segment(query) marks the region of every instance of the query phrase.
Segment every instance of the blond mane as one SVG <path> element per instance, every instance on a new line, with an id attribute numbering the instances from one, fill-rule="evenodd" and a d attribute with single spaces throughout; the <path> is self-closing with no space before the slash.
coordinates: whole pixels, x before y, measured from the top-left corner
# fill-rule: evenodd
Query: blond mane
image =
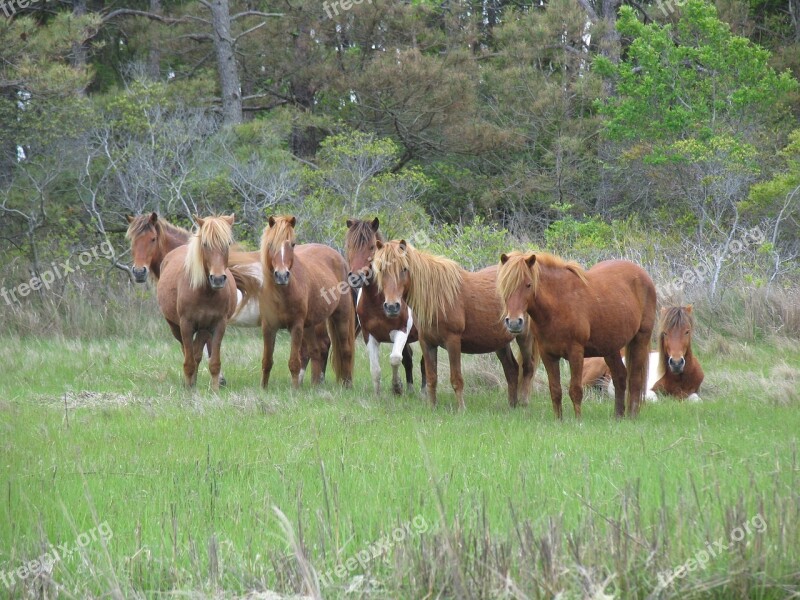
<path id="1" fill-rule="evenodd" d="M 269 265 L 271 260 L 270 256 L 279 250 L 285 241 L 295 242 L 295 234 L 294 225 L 296 220 L 294 216 L 288 215 L 271 217 L 267 226 L 263 231 L 260 245 L 261 261 L 265 268 Z"/>
<path id="2" fill-rule="evenodd" d="M 667 371 L 667 355 L 665 345 L 665 336 L 663 334 L 677 328 L 684 329 L 688 328 L 693 331 L 694 327 L 694 319 L 688 307 L 680 306 L 676 306 L 667 308 L 660 318 L 658 331 L 659 357 L 658 374 L 663 375 Z M 686 354 L 691 354 L 691 339 Z"/>
<path id="3" fill-rule="evenodd" d="M 373 268 L 379 289 L 383 289 L 384 278 L 388 276 L 399 278 L 403 269 L 407 269 L 409 274 L 409 286 L 406 301 L 414 312 L 415 318 L 421 330 L 437 326 L 439 312 L 445 312 L 455 305 L 462 288 L 462 268 L 452 260 L 420 251 L 403 241 L 392 241 L 384 244 L 382 248 L 376 250 L 373 260 Z"/>
<path id="4" fill-rule="evenodd" d="M 227 217 L 219 216 L 212 216 L 201 219 L 203 222 L 189 240 L 184 265 L 185 272 L 189 278 L 190 287 L 196 289 L 206 285 L 206 271 L 203 258 L 203 248 L 214 251 L 227 252 L 233 242 L 232 227 Z"/>
<path id="5" fill-rule="evenodd" d="M 504 313 L 507 309 L 506 300 L 522 286 L 528 276 L 531 281 L 531 289 L 534 296 L 538 293 L 541 272 L 541 268 L 565 269 L 573 273 L 586 285 L 587 281 L 584 269 L 576 261 L 566 261 L 560 257 L 544 252 L 527 252 L 513 251 L 506 255 L 507 259 L 500 267 L 497 278 L 497 290 L 502 302 Z M 528 266 L 527 261 L 535 254 L 535 261 L 532 267 Z"/>

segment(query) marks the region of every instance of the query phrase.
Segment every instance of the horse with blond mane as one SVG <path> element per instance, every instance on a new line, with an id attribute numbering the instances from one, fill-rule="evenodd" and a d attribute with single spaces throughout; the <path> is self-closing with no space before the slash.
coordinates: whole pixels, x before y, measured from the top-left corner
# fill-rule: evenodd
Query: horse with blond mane
<path id="1" fill-rule="evenodd" d="M 131 243 L 132 266 L 131 270 L 135 283 L 145 283 L 149 275 L 158 284 L 163 260 L 173 250 L 189 243 L 192 234 L 187 230 L 172 224 L 155 212 L 147 214 L 126 217 L 129 224 L 126 234 Z M 248 328 L 261 326 L 259 299 L 263 278 L 259 252 L 245 252 L 238 250 L 234 243 L 229 254 L 228 266 L 236 283 L 238 301 L 236 310 L 228 321 L 229 325 Z M 317 341 L 320 350 L 316 354 L 320 364 L 312 369 L 321 373 L 323 379 L 326 366 L 330 343 L 324 324 L 317 329 Z M 302 352 L 303 362 L 302 375 L 312 355 L 304 342 Z M 225 378 L 221 375 L 221 385 L 225 385 Z M 207 352 L 210 357 L 211 349 L 207 346 Z"/>
<path id="2" fill-rule="evenodd" d="M 403 389 L 398 370 L 401 362 L 405 370 L 407 390 L 411 390 L 413 386 L 413 354 L 410 344 L 418 340 L 418 332 L 414 322 L 413 313 L 404 301 L 397 316 L 388 317 L 383 310 L 384 298 L 375 281 L 370 262 L 378 241 L 385 242 L 379 230 L 379 221 L 377 217 L 371 221 L 355 219 L 348 219 L 346 223 L 348 228 L 345 239 L 345 252 L 349 265 L 348 281 L 353 289 L 357 289 L 356 311 L 366 343 L 375 395 L 380 393 L 381 368 L 380 364 L 379 347 L 381 343 L 392 343 L 390 362 L 392 369 L 392 389 L 395 394 L 401 394 Z M 424 389 L 425 382 L 424 358 L 421 363 L 421 371 Z"/>
<path id="3" fill-rule="evenodd" d="M 703 370 L 691 347 L 691 341 L 694 329 L 693 306 L 666 307 L 661 309 L 659 324 L 658 350 L 649 352 L 649 371 L 646 396 L 649 401 L 658 401 L 657 391 L 693 402 L 700 402 L 699 388 L 704 378 Z M 583 386 L 596 385 L 613 396 L 616 391 L 604 360 L 597 358 L 586 358 L 584 362 L 583 379 Z"/>
<path id="4" fill-rule="evenodd" d="M 167 255 L 162 263 L 157 295 L 159 307 L 173 334 L 182 344 L 184 359 L 184 379 L 187 387 L 194 387 L 204 345 L 209 344 L 209 370 L 211 374 L 211 386 L 214 391 L 219 390 L 221 365 L 220 350 L 228 319 L 236 310 L 237 294 L 233 277 L 227 266 L 229 248 L 233 242 L 232 229 L 234 215 L 202 218 L 194 217 L 199 227 L 187 245 L 178 247 Z"/>
<path id="5" fill-rule="evenodd" d="M 316 339 L 316 326 L 326 322 L 331 341 L 332 363 L 337 380 L 346 386 L 351 386 L 354 356 L 355 314 L 352 295 L 346 282 L 348 269 L 344 258 L 332 248 L 319 244 L 295 245 L 295 229 L 296 219 L 292 216 L 270 217 L 262 236 L 260 254 L 265 277 L 260 297 L 264 350 L 262 362 L 262 387 L 267 389 L 273 362 L 275 341 L 278 329 L 289 329 L 291 337 L 289 367 L 293 387 L 298 387 L 301 364 L 300 350 L 302 341 L 307 339 L 313 356 L 318 350 Z M 341 289 L 342 284 L 347 292 L 329 296 L 327 291 Z M 314 373 L 314 382 L 319 380 L 318 374 Z"/>
<path id="6" fill-rule="evenodd" d="M 372 264 L 377 284 L 385 296 L 384 310 L 389 317 L 397 316 L 404 300 L 414 312 L 424 359 L 428 394 L 431 405 L 436 405 L 437 377 L 437 349 L 442 346 L 447 350 L 450 364 L 450 381 L 456 395 L 459 410 L 464 410 L 463 389 L 464 385 L 461 369 L 461 353 L 478 354 L 495 352 L 501 362 L 508 385 L 509 405 L 527 404 L 537 361 L 535 339 L 527 327 L 513 334 L 506 330 L 501 323 L 501 304 L 495 290 L 497 270 L 496 265 L 477 272 L 466 271 L 454 261 L 415 249 L 404 240 L 384 243 L 377 242 Z M 520 366 L 514 356 L 510 344 L 515 337 L 520 349 L 522 374 L 520 382 Z"/>
<path id="7" fill-rule="evenodd" d="M 551 399 L 556 417 L 562 419 L 562 396 L 559 361 L 562 357 L 569 362 L 571 373 L 569 392 L 577 419 L 581 416 L 583 362 L 585 356 L 602 356 L 608 365 L 615 388 L 615 411 L 617 418 L 625 415 L 626 393 L 629 416 L 636 416 L 647 378 L 649 342 L 655 322 L 656 290 L 651 278 L 641 267 L 629 261 L 618 260 L 604 261 L 585 271 L 577 264 L 546 253 L 532 253 L 513 252 L 501 255 L 501 265 L 497 280 L 497 289 L 504 305 L 505 325 L 510 332 L 522 331 L 527 315 L 530 319 L 548 377 Z M 620 348 L 625 348 L 629 363 L 627 369 L 620 355 Z"/>

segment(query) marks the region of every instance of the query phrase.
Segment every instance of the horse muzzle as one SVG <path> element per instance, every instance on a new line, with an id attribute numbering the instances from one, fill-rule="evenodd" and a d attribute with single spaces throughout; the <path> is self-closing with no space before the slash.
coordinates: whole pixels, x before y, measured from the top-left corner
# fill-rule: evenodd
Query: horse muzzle
<path id="1" fill-rule="evenodd" d="M 674 360 L 671 356 L 668 361 L 668 365 L 673 374 L 682 374 L 684 370 L 686 362 L 684 357 L 682 357 L 678 360 Z"/>
<path id="2" fill-rule="evenodd" d="M 522 332 L 524 328 L 524 319 L 525 318 L 521 317 L 514 319 L 507 317 L 504 320 L 505 325 L 510 334 L 518 334 Z"/>
<path id="3" fill-rule="evenodd" d="M 273 275 L 274 280 L 277 285 L 285 286 L 289 284 L 290 274 L 290 270 L 284 271 L 275 271 Z"/>
<path id="4" fill-rule="evenodd" d="M 227 280 L 227 276 L 224 274 L 220 275 L 209 275 L 209 284 L 212 289 L 217 290 L 224 288 L 226 284 Z"/>
<path id="5" fill-rule="evenodd" d="M 384 302 L 383 306 L 385 315 L 391 318 L 396 317 L 400 314 L 401 304 L 399 301 L 394 303 Z"/>
<path id="6" fill-rule="evenodd" d="M 143 267 L 139 268 L 135 267 L 132 267 L 131 271 L 133 278 L 136 283 L 142 283 L 146 282 L 147 278 L 147 267 Z"/>

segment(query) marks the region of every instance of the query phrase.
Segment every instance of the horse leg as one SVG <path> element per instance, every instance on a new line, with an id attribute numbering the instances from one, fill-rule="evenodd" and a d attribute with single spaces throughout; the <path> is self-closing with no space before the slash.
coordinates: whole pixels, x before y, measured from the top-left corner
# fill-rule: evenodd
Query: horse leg
<path id="1" fill-rule="evenodd" d="M 509 406 L 513 408 L 517 406 L 518 400 L 519 365 L 513 355 L 510 345 L 510 343 L 495 353 L 501 363 L 507 381 Z"/>
<path id="2" fill-rule="evenodd" d="M 420 339 L 420 344 L 423 354 L 424 367 L 427 386 L 427 393 L 429 401 L 432 407 L 436 407 L 437 399 L 436 395 L 438 372 L 437 374 L 438 351 L 438 346 L 434 345 L 430 345 Z"/>
<path id="3" fill-rule="evenodd" d="M 615 352 L 611 355 L 603 358 L 610 371 L 614 389 L 615 407 L 615 417 L 620 418 L 624 417 L 625 407 L 625 398 L 627 371 L 619 352 Z"/>
<path id="4" fill-rule="evenodd" d="M 628 415 L 635 418 L 638 414 L 639 406 L 647 381 L 647 373 L 649 366 L 649 344 L 651 335 L 650 331 L 645 332 L 639 331 L 626 347 L 628 390 Z"/>
<path id="5" fill-rule="evenodd" d="M 301 353 L 301 348 L 303 340 L 303 330 L 302 323 L 295 323 L 290 330 L 291 344 L 288 365 L 291 376 L 292 386 L 296 390 L 299 386 L 299 375 L 302 364 Z"/>
<path id="6" fill-rule="evenodd" d="M 394 330 L 390 332 L 390 338 L 392 342 L 392 349 L 390 355 L 390 362 L 393 373 L 392 379 L 393 385 L 393 392 L 397 395 L 402 394 L 403 388 L 399 375 L 399 368 L 404 356 L 404 350 L 408 337 L 408 333 L 400 330 Z"/>
<path id="7" fill-rule="evenodd" d="M 332 348 L 334 352 L 334 370 L 338 367 L 337 378 L 344 387 L 348 388 L 352 387 L 352 378 L 354 362 L 354 348 L 355 336 L 354 319 L 355 315 L 352 304 L 343 302 L 330 318 L 330 333 L 332 337 Z"/>
<path id="8" fill-rule="evenodd" d="M 370 369 L 375 396 L 380 394 L 381 374 L 379 347 L 380 344 L 376 338 L 370 334 L 367 343 L 367 349 L 370 365 Z"/>
<path id="9" fill-rule="evenodd" d="M 211 375 L 211 390 L 218 393 L 221 383 L 221 342 L 225 332 L 227 323 L 223 318 L 217 325 L 213 332 L 210 342 L 211 352 L 209 359 L 209 371 Z"/>
<path id="10" fill-rule="evenodd" d="M 581 346 L 576 346 L 571 349 L 568 356 L 568 360 L 570 367 L 570 376 L 569 395 L 572 401 L 576 419 L 581 419 L 581 409 L 583 393 L 582 379 L 582 375 L 584 359 L 584 348 Z"/>
<path id="11" fill-rule="evenodd" d="M 402 356 L 402 365 L 403 365 L 406 377 L 406 385 L 407 391 L 411 391 L 413 388 L 413 352 L 409 343 L 406 343 L 403 349 Z"/>
<path id="12" fill-rule="evenodd" d="M 194 348 L 194 330 L 192 324 L 186 319 L 182 318 L 180 326 L 184 357 L 184 363 L 183 367 L 184 373 L 184 383 L 187 388 L 193 388 L 196 382 L 197 365 Z"/>
<path id="13" fill-rule="evenodd" d="M 170 321 L 167 321 L 173 335 L 176 338 L 178 342 L 182 344 L 182 336 L 180 326 L 179 324 L 176 324 Z"/>
<path id="14" fill-rule="evenodd" d="M 262 363 L 262 376 L 261 385 L 263 389 L 267 390 L 271 372 L 274 362 L 274 349 L 277 332 L 277 330 L 269 328 L 266 323 L 262 325 L 262 332 L 264 341 Z"/>
<path id="15" fill-rule="evenodd" d="M 461 341 L 460 336 L 453 336 L 446 344 L 446 348 L 448 353 L 450 368 L 450 381 L 456 395 L 458 410 L 465 411 L 465 405 L 463 397 L 463 390 L 464 384 L 461 369 Z"/>
<path id="16" fill-rule="evenodd" d="M 304 372 L 309 362 L 311 363 L 312 375 L 312 385 L 319 385 L 322 381 L 322 376 L 320 358 L 320 341 L 317 337 L 315 327 L 307 327 L 304 332 L 302 345 L 305 351 L 302 361 L 302 365 L 299 376 L 299 383 L 302 384 Z"/>
<path id="17" fill-rule="evenodd" d="M 519 399 L 518 404 L 522 406 L 528 406 L 532 387 L 539 360 L 538 346 L 535 337 L 532 332 L 528 331 L 527 333 L 517 336 L 517 342 L 520 352 L 520 366 L 522 370 L 522 375 L 519 393 Z"/>
<path id="18" fill-rule="evenodd" d="M 559 357 L 548 354 L 543 354 L 541 358 L 547 374 L 550 394 L 552 403 L 556 418 L 560 420 L 563 418 L 562 409 L 562 391 L 560 377 Z"/>
<path id="19" fill-rule="evenodd" d="M 206 351 L 209 361 L 211 360 L 212 352 L 212 345 L 213 335 L 208 341 L 206 345 Z M 227 384 L 226 380 L 224 376 L 220 370 L 219 385 L 222 386 L 226 386 Z"/>
<path id="20" fill-rule="evenodd" d="M 423 356 L 420 359 L 420 366 L 421 388 L 421 393 L 425 394 L 427 388 L 427 384 L 426 367 L 425 360 L 424 351 L 422 352 Z"/>

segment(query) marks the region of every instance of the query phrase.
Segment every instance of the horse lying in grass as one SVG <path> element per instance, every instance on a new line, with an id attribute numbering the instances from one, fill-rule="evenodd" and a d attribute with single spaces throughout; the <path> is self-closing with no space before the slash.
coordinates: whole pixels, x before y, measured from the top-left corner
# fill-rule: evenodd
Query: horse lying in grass
<path id="1" fill-rule="evenodd" d="M 309 341 L 309 350 L 317 352 L 316 327 L 326 323 L 331 340 L 332 364 L 338 381 L 349 388 L 352 382 L 354 340 L 355 334 L 355 313 L 352 294 L 346 282 L 348 269 L 344 258 L 332 248 L 318 244 L 295 245 L 295 216 L 280 217 L 270 217 L 262 235 L 261 248 L 261 262 L 265 277 L 260 296 L 260 304 L 264 349 L 262 361 L 262 387 L 267 389 L 272 368 L 276 335 L 279 329 L 289 329 L 291 337 L 289 367 L 293 387 L 298 387 L 301 365 L 300 348 L 304 339 Z M 339 288 L 341 283 L 346 287 L 346 293 L 327 295 L 325 291 Z M 319 377 L 314 373 L 315 382 Z"/>
<path id="2" fill-rule="evenodd" d="M 148 275 L 158 284 L 164 259 L 170 252 L 189 243 L 192 234 L 187 230 L 170 223 L 155 212 L 134 216 L 127 216 L 128 226 L 126 236 L 131 242 L 132 267 L 131 272 L 136 283 L 146 283 Z M 229 267 L 237 287 L 237 308 L 227 323 L 237 327 L 261 327 L 259 299 L 263 276 L 259 252 L 239 252 L 234 244 L 229 255 Z M 320 363 L 313 369 L 319 371 L 324 379 L 330 342 L 324 324 L 317 332 L 316 343 L 320 346 L 316 354 Z M 304 372 L 312 354 L 304 343 L 302 351 L 303 371 Z M 225 385 L 225 377 L 221 376 L 221 385 Z M 207 346 L 207 352 L 210 358 L 211 350 Z"/>
<path id="3" fill-rule="evenodd" d="M 694 327 L 692 306 L 680 307 L 661 308 L 659 327 L 659 350 L 650 353 L 650 374 L 648 378 L 647 400 L 657 401 L 659 392 L 692 402 L 698 402 L 702 399 L 698 394 L 704 375 L 701 365 L 693 353 L 691 343 Z M 610 379 L 610 374 L 604 362 L 594 358 L 587 358 L 584 362 L 583 386 L 595 385 L 608 390 L 609 394 L 614 395 L 614 386 Z"/>
<path id="4" fill-rule="evenodd" d="M 604 261 L 585 271 L 577 264 L 546 253 L 514 253 L 501 255 L 501 265 L 497 280 L 497 289 L 504 306 L 504 322 L 510 333 L 521 332 L 526 326 L 526 314 L 530 319 L 548 377 L 551 399 L 556 417 L 562 419 L 562 395 L 559 361 L 562 357 L 569 362 L 571 373 L 569 392 L 577 419 L 581 416 L 583 362 L 586 356 L 602 356 L 609 368 L 615 385 L 615 413 L 617 417 L 624 417 L 627 392 L 628 416 L 636 416 L 647 379 L 648 367 L 648 347 L 655 321 L 656 303 L 656 290 L 651 278 L 640 266 L 628 261 Z M 624 346 L 630 363 L 627 367 L 623 364 L 619 350 Z"/>
<path id="5" fill-rule="evenodd" d="M 398 315 L 405 300 L 414 313 L 424 360 L 429 402 L 435 406 L 437 399 L 437 352 L 439 347 L 444 347 L 448 353 L 450 365 L 450 379 L 460 411 L 464 409 L 463 389 L 464 385 L 461 367 L 461 353 L 478 354 L 495 352 L 501 362 L 508 385 L 508 398 L 510 406 L 527 405 L 537 360 L 536 343 L 527 325 L 516 332 L 509 332 L 501 323 L 502 304 L 495 291 L 497 267 L 493 266 L 474 273 L 465 270 L 452 260 L 422 252 L 401 240 L 384 243 L 377 241 L 372 263 L 378 288 L 385 295 L 384 310 L 387 316 L 394 317 Z M 522 372 L 520 379 L 520 366 L 514 356 L 510 344 L 516 338 L 520 349 Z"/>
<path id="6" fill-rule="evenodd" d="M 232 243 L 232 227 L 234 215 L 217 217 L 195 218 L 199 228 L 186 246 L 180 246 L 168 254 L 163 261 L 157 293 L 159 307 L 174 335 L 182 343 L 184 358 L 184 379 L 187 387 L 194 387 L 204 345 L 209 345 L 209 370 L 211 374 L 211 386 L 214 391 L 219 390 L 221 365 L 220 350 L 228 319 L 236 309 L 237 294 L 233 277 L 227 267 L 229 249 Z"/>
<path id="7" fill-rule="evenodd" d="M 399 367 L 402 362 L 405 372 L 407 390 L 413 389 L 413 354 L 410 344 L 418 340 L 418 332 L 414 322 L 413 313 L 403 301 L 399 314 L 389 318 L 383 310 L 384 296 L 378 288 L 370 264 L 371 258 L 376 249 L 376 241 L 385 241 L 379 231 L 379 219 L 369 220 L 347 219 L 347 231 L 345 239 L 345 252 L 349 265 L 348 281 L 353 288 L 358 290 L 356 305 L 356 311 L 367 347 L 371 373 L 375 395 L 380 393 L 381 369 L 380 364 L 379 347 L 381 343 L 392 343 L 390 362 L 392 369 L 392 389 L 395 394 L 402 394 L 403 388 L 399 374 Z M 424 358 L 421 362 L 421 373 L 424 390 L 425 384 Z"/>

